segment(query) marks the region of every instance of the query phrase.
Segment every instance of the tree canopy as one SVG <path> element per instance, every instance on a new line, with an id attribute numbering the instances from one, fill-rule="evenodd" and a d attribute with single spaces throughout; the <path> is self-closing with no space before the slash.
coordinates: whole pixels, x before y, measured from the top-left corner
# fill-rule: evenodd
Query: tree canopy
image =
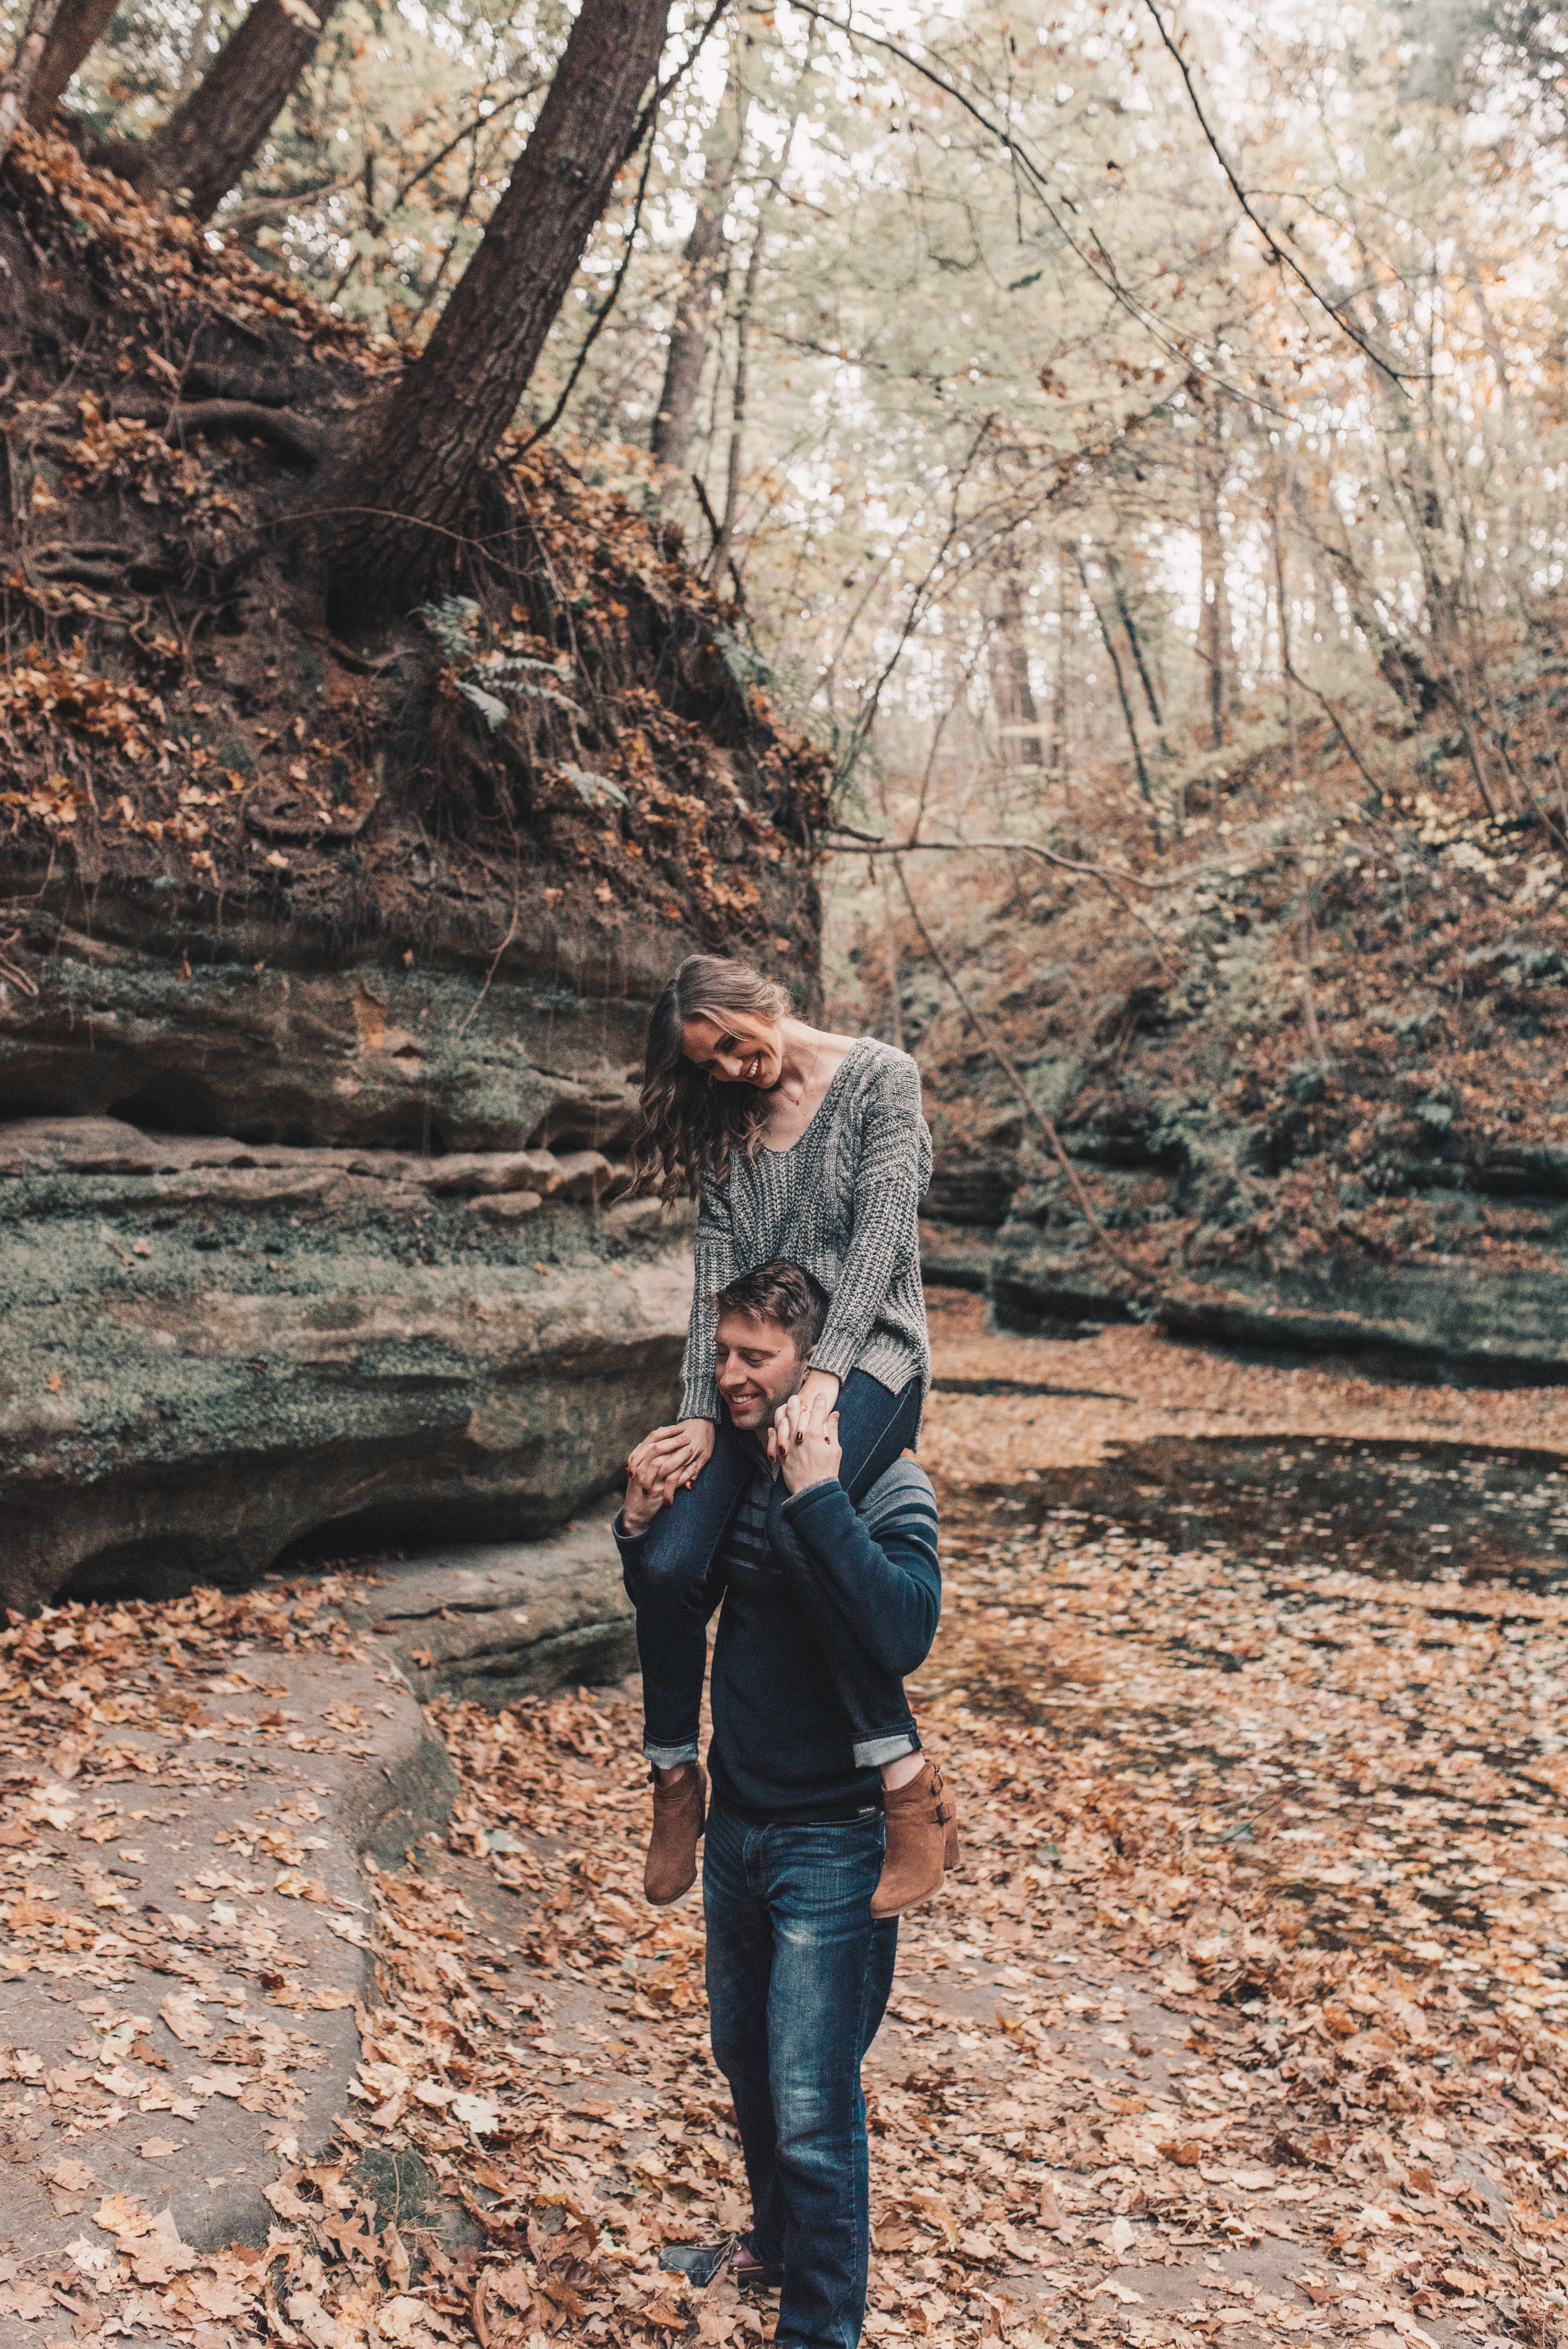
<path id="1" fill-rule="evenodd" d="M 1497 7 L 1223 11 L 1129 0 L 1024 17 L 995 0 L 951 8 L 671 8 L 663 65 L 638 78 L 635 133 L 519 382 L 521 430 L 543 427 L 679 525 L 779 695 L 834 748 L 843 788 L 865 794 L 880 759 L 937 755 L 945 712 L 966 712 L 999 806 L 1036 816 L 1072 765 L 1109 760 L 1170 835 L 1214 768 L 1330 710 L 1348 738 L 1402 711 L 1459 731 L 1473 787 L 1494 812 L 1537 806 L 1563 824 L 1556 770 L 1520 771 L 1498 701 L 1500 656 L 1529 661 L 1558 588 L 1563 140 L 1553 44 L 1540 11 Z M 284 7 L 300 57 L 289 98 L 212 217 L 255 260 L 416 352 L 440 346 L 449 303 L 493 307 L 471 271 L 568 58 L 573 16 L 553 0 L 397 7 L 346 0 L 328 12 Z M 276 0 L 159 0 L 118 13 L 64 91 L 61 115 L 89 152 L 166 188 L 170 135 Z"/>

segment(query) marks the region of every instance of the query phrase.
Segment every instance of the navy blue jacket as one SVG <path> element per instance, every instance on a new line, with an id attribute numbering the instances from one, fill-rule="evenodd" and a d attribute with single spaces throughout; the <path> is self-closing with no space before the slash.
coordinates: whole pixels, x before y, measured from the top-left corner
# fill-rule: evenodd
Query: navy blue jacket
<path id="1" fill-rule="evenodd" d="M 759 1566 L 740 1566 L 723 1542 L 703 1593 L 703 1619 L 723 1606 L 712 1662 L 712 1737 L 707 1758 L 716 1802 L 747 1821 L 785 1823 L 846 1819 L 881 1806 L 880 1770 L 853 1767 L 854 1731 L 820 1659 L 824 1646 L 852 1662 L 856 1652 L 899 1680 L 917 1670 L 930 1651 L 941 1615 L 937 1511 L 930 1481 L 913 1461 L 900 1459 L 855 1506 L 837 1481 L 814 1484 L 771 1510 L 767 1557 Z M 627 1589 L 637 1597 L 644 1537 L 624 1536 L 615 1527 Z"/>

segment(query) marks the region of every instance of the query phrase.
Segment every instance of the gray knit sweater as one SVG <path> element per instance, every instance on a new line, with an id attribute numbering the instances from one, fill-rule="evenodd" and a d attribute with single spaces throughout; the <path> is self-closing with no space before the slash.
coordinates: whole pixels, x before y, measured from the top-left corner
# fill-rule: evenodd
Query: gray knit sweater
<path id="1" fill-rule="evenodd" d="M 830 1298 L 829 1319 L 811 1360 L 843 1381 L 857 1367 L 895 1393 L 916 1376 L 929 1388 L 931 1361 L 920 1271 L 916 1207 L 933 1172 L 931 1141 L 923 1117 L 920 1073 L 910 1056 L 873 1039 L 863 1039 L 846 1054 L 805 1133 L 788 1152 L 759 1147 L 753 1157 L 734 1154 L 723 1183 L 704 1182 L 696 1232 L 695 1294 L 684 1361 L 681 1417 L 719 1417 L 715 1370 L 716 1293 L 739 1274 L 781 1257 L 812 1273 Z"/>

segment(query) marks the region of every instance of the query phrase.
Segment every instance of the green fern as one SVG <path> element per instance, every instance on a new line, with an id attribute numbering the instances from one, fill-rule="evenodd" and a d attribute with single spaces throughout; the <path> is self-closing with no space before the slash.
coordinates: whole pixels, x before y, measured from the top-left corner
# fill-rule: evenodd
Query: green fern
<path id="1" fill-rule="evenodd" d="M 630 803 L 626 792 L 608 778 L 568 761 L 560 761 L 560 771 L 572 781 L 581 798 L 591 806 L 597 805 L 601 794 L 615 804 L 624 806 Z"/>

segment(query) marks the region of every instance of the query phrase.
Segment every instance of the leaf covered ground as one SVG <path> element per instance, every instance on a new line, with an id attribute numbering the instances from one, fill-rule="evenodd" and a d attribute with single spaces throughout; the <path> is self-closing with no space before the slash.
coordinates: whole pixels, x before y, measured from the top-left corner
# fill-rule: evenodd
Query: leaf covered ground
<path id="1" fill-rule="evenodd" d="M 1565 1607 L 1550 1577 L 1477 1572 L 1455 1555 L 1412 1581 L 1333 1540 L 1288 1557 L 1247 1537 L 1177 1541 L 1039 1483 L 960 1485 L 954 1423 L 945 1422 L 946 1609 L 916 1709 L 960 1786 L 965 1857 L 938 1902 L 905 1921 L 892 2011 L 867 2067 L 876 2236 L 869 2339 L 1043 2342 L 1560 2343 L 1568 2103 L 1563 2097 L 1568 1816 L 1562 1696 Z M 521 1702 L 498 1715 L 443 1700 L 429 1713 L 462 1781 L 449 1830 L 373 1879 L 377 1994 L 363 2009 L 360 2071 L 327 2158 L 292 2157 L 280 2120 L 271 2243 L 198 2259 L 146 2198 L 88 2194 L 58 2261 L 14 2261 L 3 2285 L 19 2341 L 117 2333 L 214 2348 L 263 2336 L 328 2349 L 477 2338 L 490 2349 L 766 2338 L 773 2308 L 658 2273 L 659 2247 L 743 2226 L 745 2192 L 727 2097 L 707 2051 L 699 1904 L 654 1913 L 638 1892 L 645 1802 L 635 1686 Z M 319 1583 L 252 1600 L 61 1613 L 11 1633 L 10 1816 L 39 1834 L 51 1803 L 88 1826 L 127 1749 L 82 1715 L 82 1651 L 118 1681 L 198 1630 L 206 1672 L 262 1682 L 291 1640 L 347 1651 Z M 310 2024 L 308 2003 L 274 1956 L 253 2004 L 284 2102 L 290 2033 Z M 12 2060 L 8 2126 L 70 2095 Z M 255 1848 L 245 1882 L 282 1894 L 294 1853 Z M 77 1961 L 111 1972 L 118 1911 L 81 1945 Z M 17 1889 L 7 1907 L 13 1947 L 44 1940 Z"/>

